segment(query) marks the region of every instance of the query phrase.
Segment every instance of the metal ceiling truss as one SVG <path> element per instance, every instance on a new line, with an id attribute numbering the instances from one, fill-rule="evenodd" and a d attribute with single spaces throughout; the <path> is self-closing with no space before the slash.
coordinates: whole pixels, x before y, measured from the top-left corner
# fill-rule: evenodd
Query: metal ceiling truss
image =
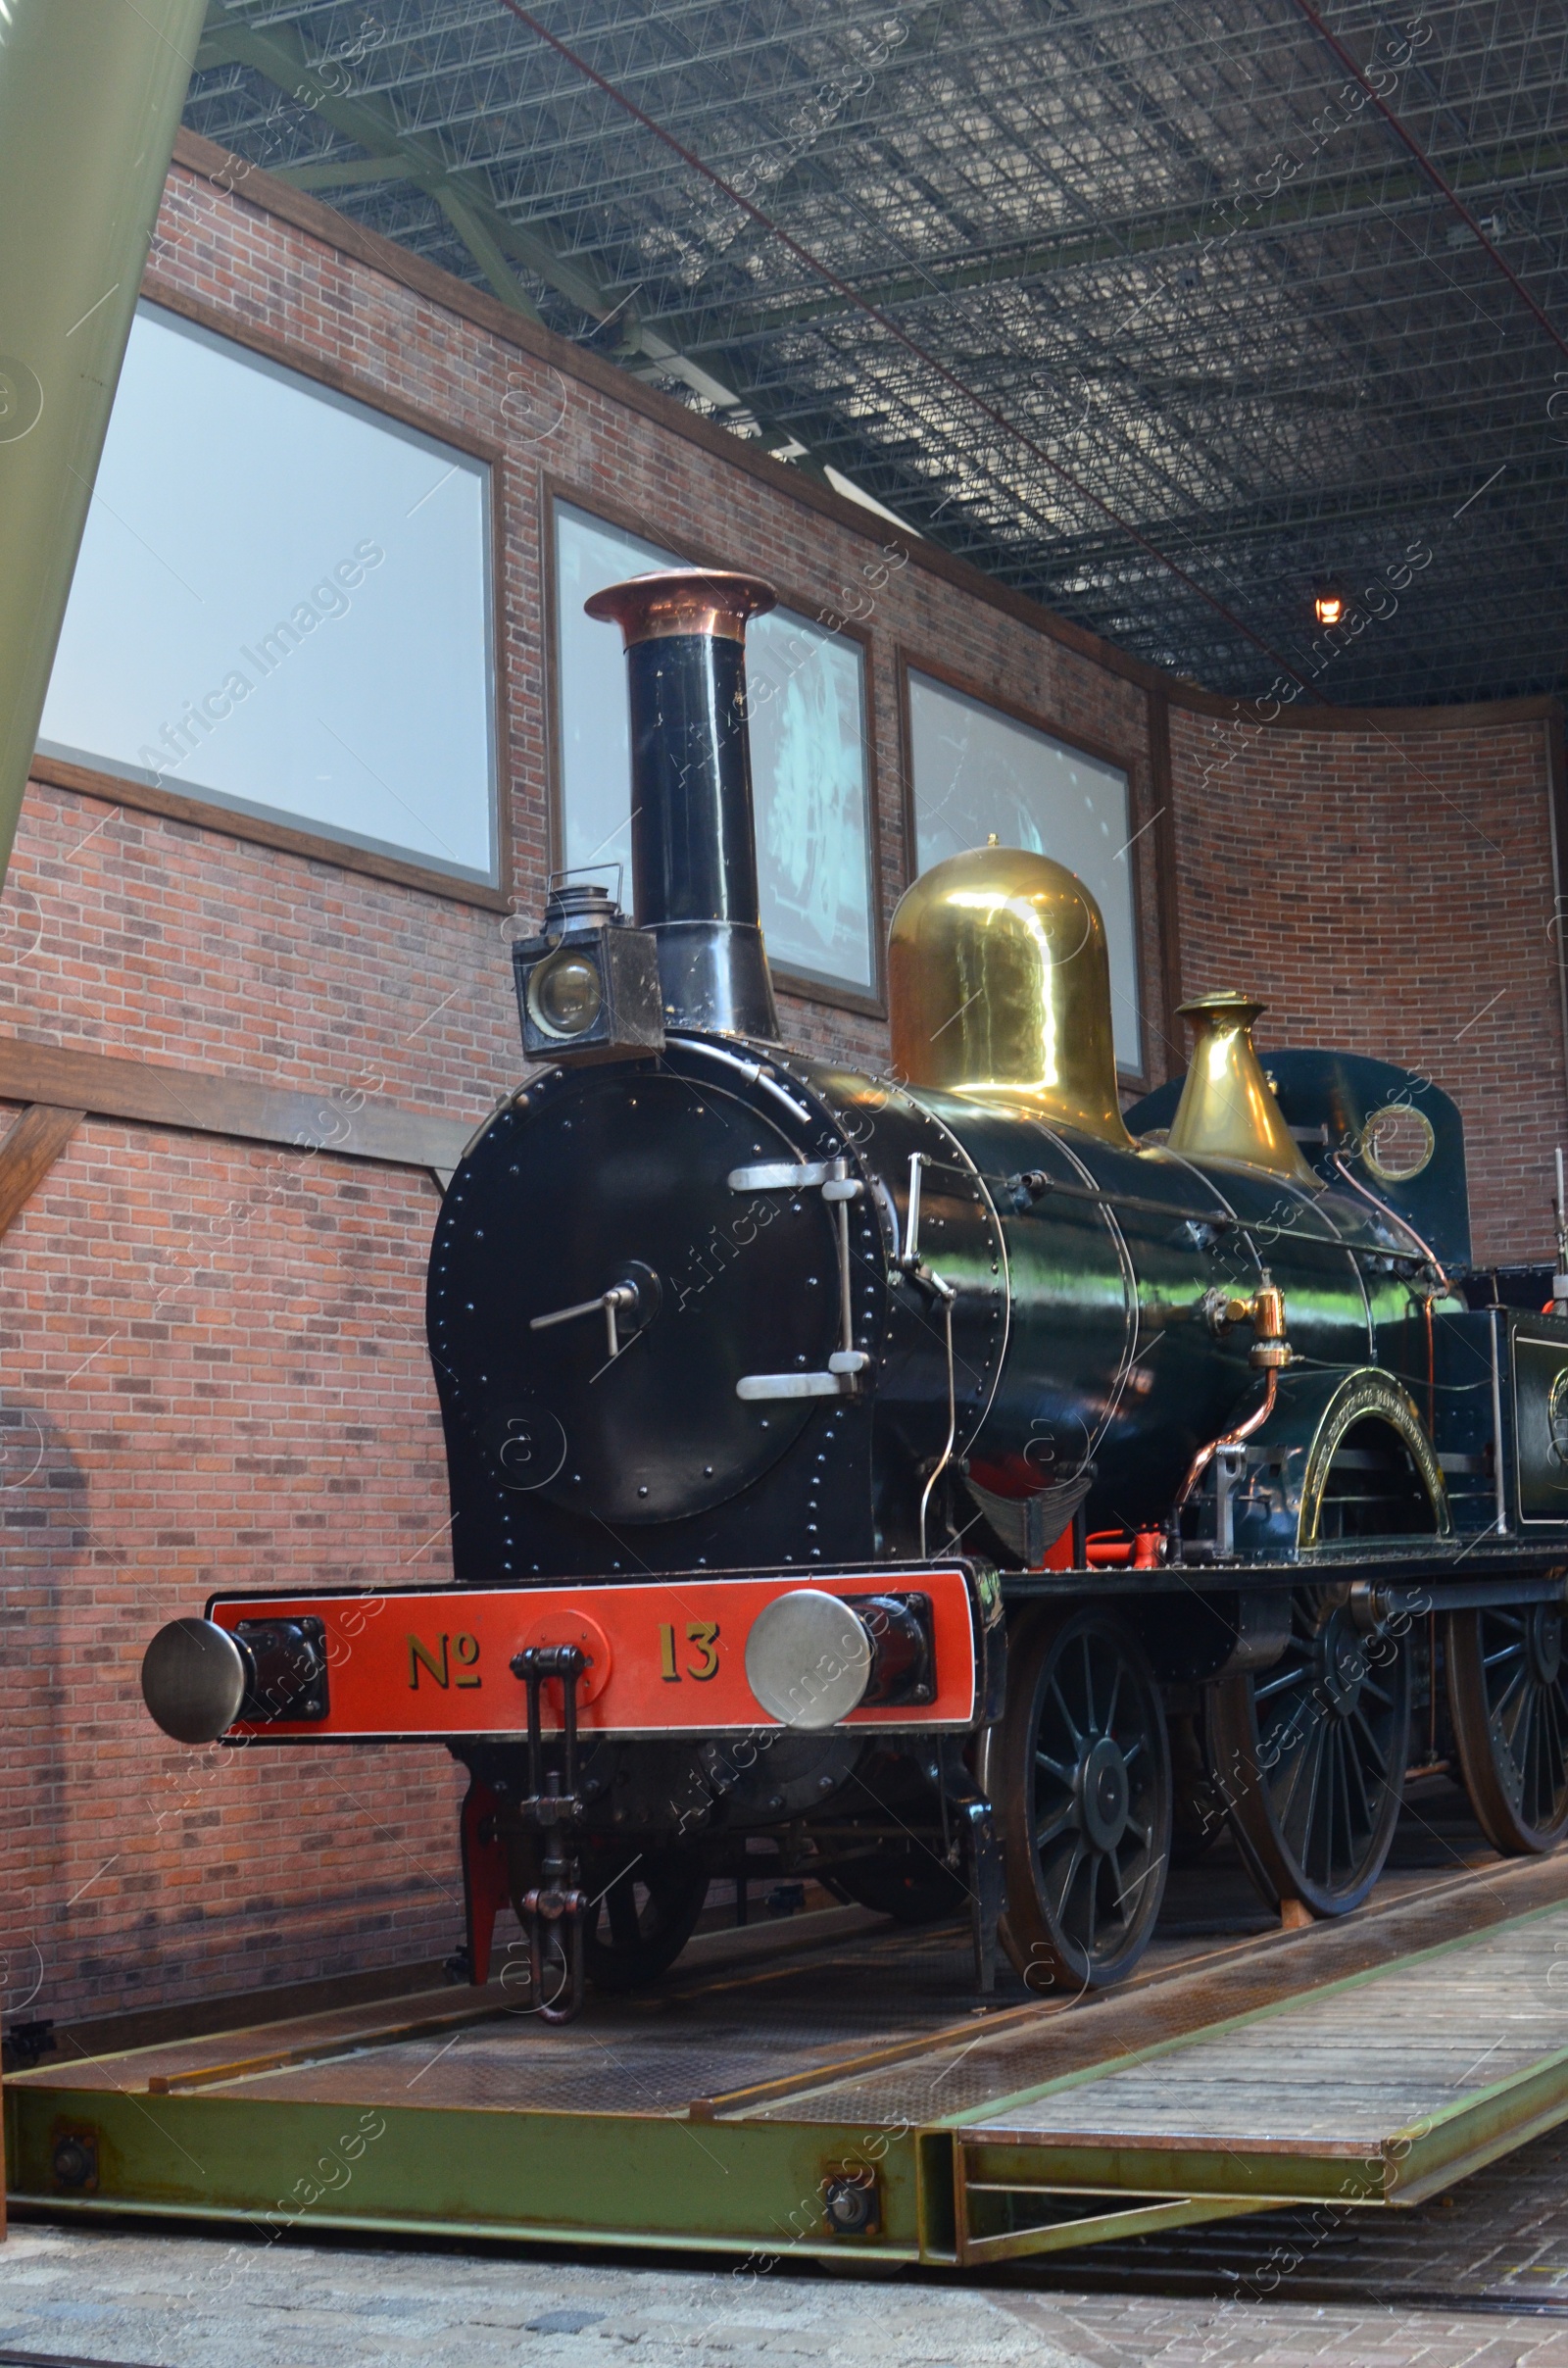
<path id="1" fill-rule="evenodd" d="M 1568 15 L 1541 0 L 540 0 L 532 16 L 565 55 L 496 0 L 214 0 L 186 115 L 190 125 L 818 472 L 830 467 L 936 541 L 1157 663 L 1245 695 L 1267 687 L 1271 650 L 1335 704 L 1465 699 L 1560 689 L 1568 669 Z M 1362 604 L 1364 629 L 1323 660 L 1309 598 L 1328 579 Z M 1396 589 L 1410 547 L 1431 555 Z"/>

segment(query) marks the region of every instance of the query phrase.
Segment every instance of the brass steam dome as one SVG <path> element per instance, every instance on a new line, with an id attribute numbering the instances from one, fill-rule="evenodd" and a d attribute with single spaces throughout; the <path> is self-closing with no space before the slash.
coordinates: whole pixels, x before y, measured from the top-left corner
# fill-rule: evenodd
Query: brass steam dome
<path id="1" fill-rule="evenodd" d="M 1266 1007 L 1241 991 L 1227 990 L 1200 996 L 1178 1008 L 1193 1024 L 1197 1041 L 1166 1147 L 1187 1157 L 1240 1161 L 1268 1170 L 1316 1193 L 1324 1184 L 1304 1160 L 1265 1075 L 1251 1041 L 1251 1028 Z"/>
<path id="2" fill-rule="evenodd" d="M 1095 899 L 1076 874 L 1044 856 L 994 844 L 947 859 L 922 875 L 905 894 L 894 913 L 890 932 L 889 984 L 892 1053 L 897 1072 L 910 1083 L 1012 1107 L 1124 1149 L 1135 1149 L 1120 1116 L 1112 1035 L 1110 978 L 1103 921 Z"/>

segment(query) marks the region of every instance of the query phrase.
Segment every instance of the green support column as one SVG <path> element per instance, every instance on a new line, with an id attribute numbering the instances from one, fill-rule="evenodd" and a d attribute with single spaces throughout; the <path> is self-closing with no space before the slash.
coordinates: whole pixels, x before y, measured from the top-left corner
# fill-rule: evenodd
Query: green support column
<path id="1" fill-rule="evenodd" d="M 0 0 L 0 880 L 7 864 L 143 267 L 206 10 L 206 0 Z"/>

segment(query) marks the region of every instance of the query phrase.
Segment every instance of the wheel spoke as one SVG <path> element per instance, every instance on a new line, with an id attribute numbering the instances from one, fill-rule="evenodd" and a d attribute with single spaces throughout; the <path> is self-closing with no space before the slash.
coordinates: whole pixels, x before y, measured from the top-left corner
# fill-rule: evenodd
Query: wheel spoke
<path id="1" fill-rule="evenodd" d="M 1043 1851 L 1075 1824 L 1078 1814 L 1076 1803 L 1070 1801 L 1050 1824 L 1037 1828 L 1035 1835 L 1035 1845 L 1037 1851 Z"/>
<path id="2" fill-rule="evenodd" d="M 1254 1686 L 1254 1702 L 1261 1702 L 1279 1694 L 1299 1687 L 1308 1682 L 1312 1674 L 1310 1664 L 1303 1664 L 1296 1669 L 1269 1679 L 1267 1683 Z"/>
<path id="3" fill-rule="evenodd" d="M 1302 1775 L 1308 1767 L 1311 1757 L 1308 1737 L 1300 1737 L 1300 1747 L 1295 1754 L 1294 1767 L 1284 1799 L 1278 1808 L 1276 1821 L 1283 1832 Z"/>
<path id="4" fill-rule="evenodd" d="M 1565 1767 L 1564 1737 L 1564 1706 L 1560 1686 L 1553 1686 L 1546 1693 L 1546 1704 L 1551 1743 L 1552 1803 L 1552 1822 L 1555 1823 L 1564 1784 Z"/>
<path id="5" fill-rule="evenodd" d="M 1329 1868 L 1330 1880 L 1340 1889 L 1353 1873 L 1357 1855 L 1355 1810 L 1348 1736 L 1344 1722 L 1337 1722 L 1332 1745 L 1333 1815 L 1331 1826 Z"/>
<path id="6" fill-rule="evenodd" d="M 1114 1731 L 1115 1714 L 1120 1695 L 1123 1670 L 1123 1665 L 1118 1658 L 1113 1668 L 1110 1697 L 1102 1731 L 1109 1737 Z"/>
<path id="7" fill-rule="evenodd" d="M 1505 1738 L 1511 1752 L 1513 1733 L 1523 1713 L 1528 1681 L 1528 1672 L 1521 1667 L 1493 1707 L 1491 1717 L 1495 1731 Z M 1517 1695 L 1519 1699 L 1511 1726 L 1506 1716 L 1507 1708 Z"/>
<path id="8" fill-rule="evenodd" d="M 1354 1749 L 1350 1734 L 1347 1730 L 1342 1737 L 1343 1754 L 1346 1771 L 1346 1785 L 1348 1812 L 1352 1804 L 1350 1799 L 1352 1791 L 1359 1805 L 1362 1828 L 1369 1837 L 1375 1827 L 1376 1819 L 1368 1795 L 1364 1770 L 1360 1756 Z M 1353 1859 L 1354 1850 L 1352 1845 L 1350 1853 Z"/>
<path id="9" fill-rule="evenodd" d="M 1320 1725 L 1317 1737 L 1308 1744 L 1303 1755 L 1303 1764 L 1310 1763 L 1311 1777 L 1304 1814 L 1301 1821 L 1301 1845 L 1297 1854 L 1298 1863 L 1305 1872 L 1308 1868 L 1313 1835 L 1316 1825 L 1323 1764 L 1326 1753 L 1326 1742 Z M 1285 1823 L 1283 1816 L 1280 1821 L 1283 1834 Z"/>
<path id="10" fill-rule="evenodd" d="M 1379 1779 L 1386 1784 L 1390 1774 L 1388 1756 L 1378 1742 L 1375 1732 L 1358 1702 L 1352 1715 L 1364 1734 L 1367 1749 L 1375 1761 Z"/>
<path id="11" fill-rule="evenodd" d="M 1109 1878 L 1112 1886 L 1111 1902 L 1113 1909 L 1120 1908 L 1128 1894 L 1129 1884 L 1123 1874 L 1119 1849 L 1113 1846 L 1107 1852 Z M 1124 1924 L 1129 1920 L 1131 1912 L 1130 1907 L 1121 1915 Z"/>
<path id="12" fill-rule="evenodd" d="M 1079 1869 L 1084 1861 L 1086 1853 L 1082 1840 L 1075 1838 L 1074 1845 L 1056 1907 L 1056 1922 L 1064 1928 L 1067 1900 Z"/>
<path id="13" fill-rule="evenodd" d="M 1073 1781 L 1074 1770 L 1065 1763 L 1056 1760 L 1044 1751 L 1037 1748 L 1035 1757 L 1038 1765 L 1044 1767 L 1060 1783 L 1070 1789 Z"/>
<path id="14" fill-rule="evenodd" d="M 1337 1722 L 1326 1738 L 1324 1755 L 1327 1781 L 1323 1796 L 1324 1813 L 1323 1880 L 1331 1886 L 1338 1888 L 1338 1869 L 1341 1863 L 1340 1843 L 1342 1832 L 1348 1848 L 1349 1831 L 1349 1807 L 1346 1776 L 1343 1729 Z"/>
<path id="15" fill-rule="evenodd" d="M 1086 1628 L 1081 1639 L 1084 1679 L 1085 1722 L 1085 1733 L 1092 1737 L 1099 1732 L 1096 1719 L 1090 1632 Z"/>
<path id="16" fill-rule="evenodd" d="M 1518 1716 L 1514 1722 L 1509 1751 L 1518 1792 L 1518 1811 L 1527 1827 L 1539 1822 L 1535 1812 L 1535 1686 L 1526 1686 L 1518 1701 Z"/>
<path id="17" fill-rule="evenodd" d="M 1075 1751 L 1081 1753 L 1084 1748 L 1085 1737 L 1078 1727 L 1067 1704 L 1058 1677 L 1054 1673 L 1051 1679 L 1050 1692 L 1054 1696 L 1068 1729 Z"/>

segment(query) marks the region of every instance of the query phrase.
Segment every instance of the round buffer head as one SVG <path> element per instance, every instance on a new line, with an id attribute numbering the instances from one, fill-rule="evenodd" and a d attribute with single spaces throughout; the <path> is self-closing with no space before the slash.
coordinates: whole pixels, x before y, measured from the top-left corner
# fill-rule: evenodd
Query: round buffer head
<path id="1" fill-rule="evenodd" d="M 822 1590 L 803 1588 L 773 1600 L 753 1623 L 745 1648 L 746 1674 L 752 1691 L 760 1706 L 783 1725 L 801 1731 L 820 1731 L 841 1722 L 860 1703 L 871 1675 L 872 1644 L 868 1629 L 850 1605 Z"/>
<path id="2" fill-rule="evenodd" d="M 169 1623 L 159 1630 L 146 1649 L 141 1667 L 141 1686 L 145 1704 L 156 1723 L 174 1740 L 193 1745 L 210 1743 L 224 1733 L 237 1717 L 247 1689 L 247 1672 L 239 1646 L 227 1632 L 208 1620 L 188 1616 Z"/>

